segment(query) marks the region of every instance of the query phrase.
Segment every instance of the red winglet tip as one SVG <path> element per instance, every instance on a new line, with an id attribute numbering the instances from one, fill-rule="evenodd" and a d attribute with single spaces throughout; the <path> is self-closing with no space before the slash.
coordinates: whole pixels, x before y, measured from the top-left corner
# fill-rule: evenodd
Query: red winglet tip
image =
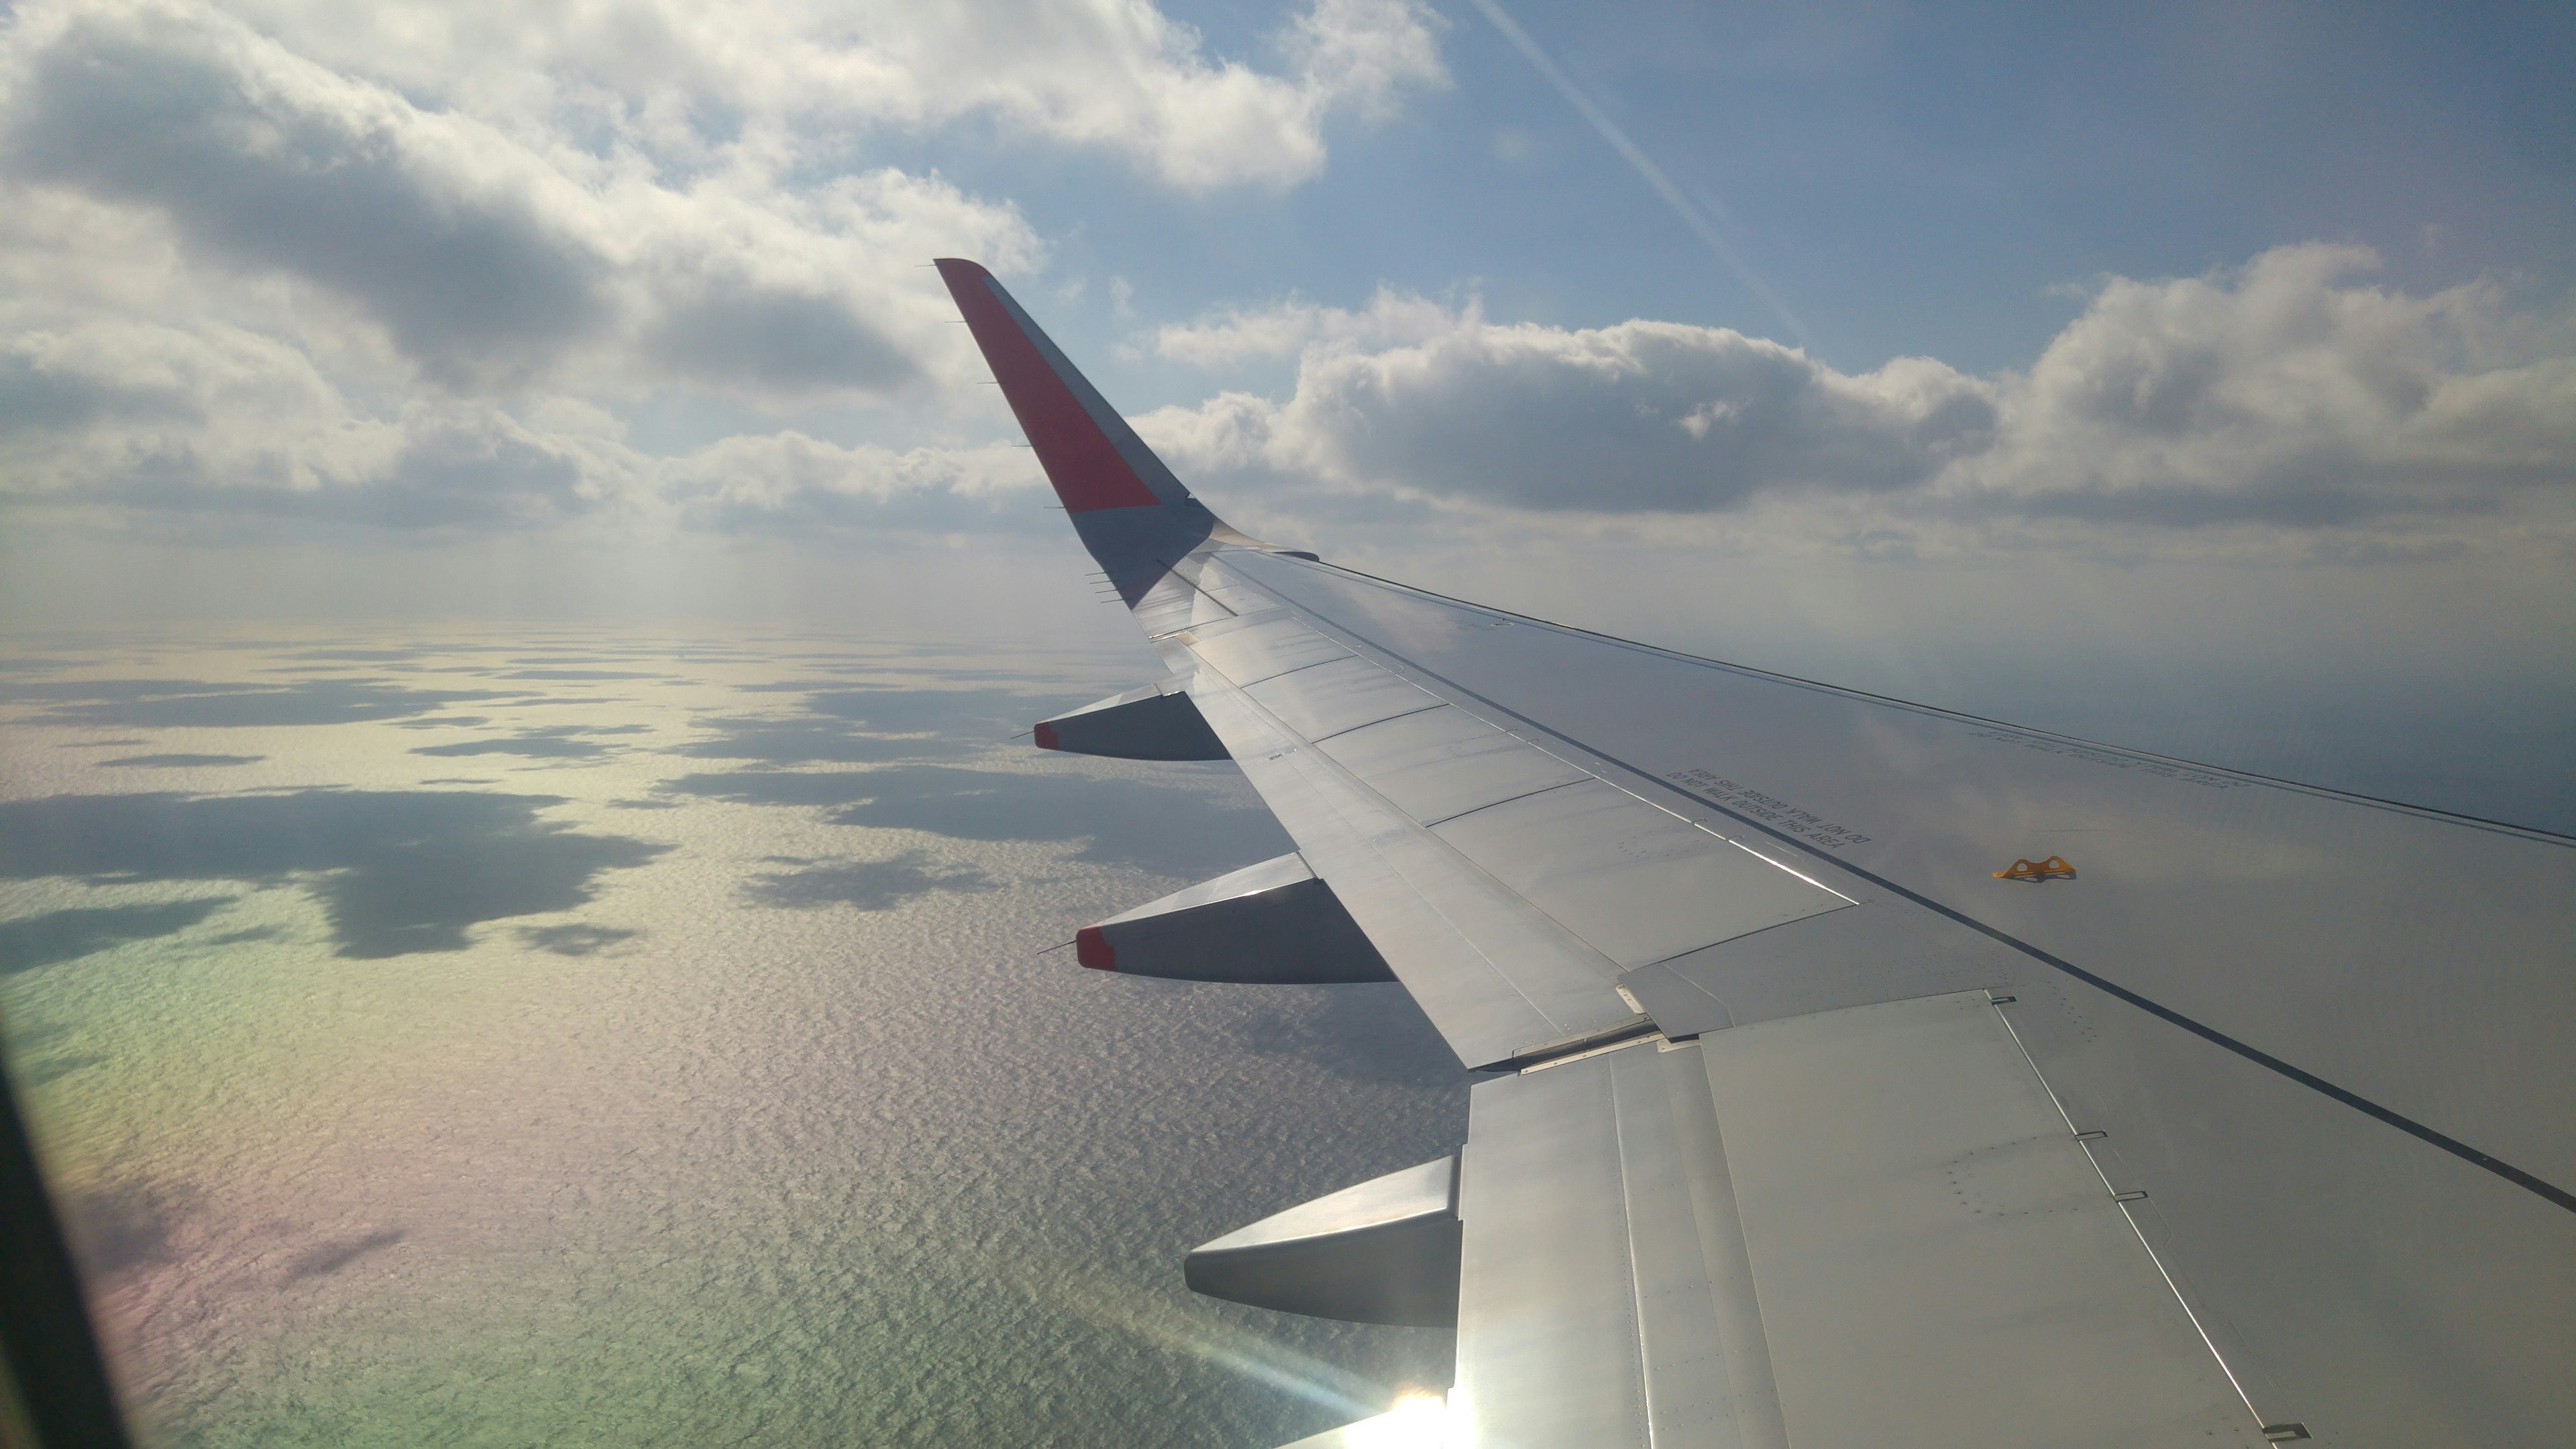
<path id="1" fill-rule="evenodd" d="M 1034 726 L 1033 734 L 1036 747 L 1047 750 L 1060 750 L 1061 748 L 1056 731 L 1050 722 L 1040 722 Z"/>
<path id="2" fill-rule="evenodd" d="M 1082 967 L 1106 971 L 1116 970 L 1114 949 L 1097 926 L 1086 926 L 1077 931 L 1076 942 L 1077 959 Z"/>

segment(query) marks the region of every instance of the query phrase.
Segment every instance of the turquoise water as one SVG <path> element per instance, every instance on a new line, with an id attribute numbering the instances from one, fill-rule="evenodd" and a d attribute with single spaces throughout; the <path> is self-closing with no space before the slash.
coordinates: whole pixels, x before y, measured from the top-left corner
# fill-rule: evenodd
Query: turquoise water
<path id="1" fill-rule="evenodd" d="M 1208 988 L 1102 977 L 1044 949 L 1096 917 L 1287 847 L 1231 766 L 1143 766 L 1044 755 L 1008 738 L 1038 716 L 1130 684 L 1143 656 L 960 650 L 839 639 L 522 630 L 21 641 L 0 680 L 0 994 L 9 1060 L 76 1228 L 118 1370 L 146 1442 L 161 1445 L 1271 1445 L 1380 1409 L 1408 1387 L 1446 1382 L 1448 1335 L 1301 1320 L 1194 1298 L 1179 1281 L 1187 1247 L 1303 1198 L 1448 1151 L 1464 1132 L 1465 1078 L 1399 988 Z"/>

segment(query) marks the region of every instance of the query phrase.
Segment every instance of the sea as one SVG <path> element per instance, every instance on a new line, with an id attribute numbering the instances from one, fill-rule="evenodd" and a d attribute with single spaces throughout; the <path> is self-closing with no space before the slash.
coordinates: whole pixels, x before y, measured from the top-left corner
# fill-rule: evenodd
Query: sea
<path id="1" fill-rule="evenodd" d="M 1448 1382 L 1447 1332 L 1335 1324 L 1198 1298 L 1181 1281 L 1188 1248 L 1307 1198 L 1453 1151 L 1465 1132 L 1467 1076 L 1398 986 L 1223 987 L 1085 971 L 1063 945 L 1086 923 L 1290 847 L 1232 765 L 1115 763 L 1035 750 L 1029 725 L 1144 678 L 1149 655 L 768 634 L 512 626 L 17 637 L 0 672 L 0 1039 L 73 1237 L 138 1438 L 152 1446 L 1276 1446 Z"/>

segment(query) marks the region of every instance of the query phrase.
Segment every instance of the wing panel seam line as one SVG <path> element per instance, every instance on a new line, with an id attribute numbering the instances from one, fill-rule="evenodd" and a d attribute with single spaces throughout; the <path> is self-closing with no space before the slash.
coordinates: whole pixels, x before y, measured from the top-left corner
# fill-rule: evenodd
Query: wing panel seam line
<path id="1" fill-rule="evenodd" d="M 1657 1442 L 1651 1356 L 1648 1350 L 1644 1287 L 1636 1237 L 1637 1213 L 1630 1169 L 1629 1122 L 1619 1085 L 1617 1064 L 1605 1064 L 1602 1074 L 1610 1101 L 1614 1152 L 1621 1196 L 1623 1253 L 1628 1270 L 1628 1304 L 1631 1338 L 1637 1370 L 1634 1405 L 1644 1426 L 1649 1449 Z"/>
<path id="2" fill-rule="evenodd" d="M 1554 784 L 1543 786 L 1461 811 L 1434 821 L 1422 821 L 1424 828 L 1436 830 L 1440 826 L 1507 804 L 1532 798 L 1537 795 L 1575 787 L 1598 779 L 1587 772 L 1584 780 L 1562 781 Z"/>
<path id="3" fill-rule="evenodd" d="M 2259 1430 L 2266 1423 L 2261 1413 L 2255 1409 L 2240 1379 L 2148 1239 L 2128 1202 L 2120 1200 L 2119 1190 L 2108 1175 L 2018 1033 L 2000 1003 L 1989 1003 L 1988 1009 L 1996 1015 L 2038 1085 L 2117 1208 L 2171 1294 Z"/>
<path id="4" fill-rule="evenodd" d="M 1539 1021 L 1560 1025 L 1485 948 L 1484 944 L 1458 923 L 1442 905 L 1417 885 L 1401 866 L 1387 856 L 1372 839 L 1345 814 L 1339 802 L 1311 780 L 1300 780 L 1352 836 L 1357 845 L 1369 852 L 1387 874 L 1402 882 L 1434 917 L 1482 963 L 1492 978 L 1502 983 Z M 1384 797 L 1369 789 L 1367 785 L 1320 751 L 1295 747 L 1306 743 L 1258 701 L 1251 698 L 1242 686 L 1224 681 L 1241 707 L 1254 713 L 1258 725 L 1272 733 L 1273 738 L 1290 744 L 1291 770 L 1302 777 L 1318 758 L 1332 771 L 1348 776 L 1349 784 L 1383 802 Z M 1386 802 L 1390 814 L 1413 825 L 1472 870 L 1567 933 L 1567 937 L 1597 951 L 1579 937 L 1502 884 L 1465 855 Z M 1484 1064 L 1468 1064 L 1474 1070 Z"/>
<path id="5" fill-rule="evenodd" d="M 1318 745 L 1346 734 L 1444 707 L 1454 707 L 1434 697 L 1432 703 L 1396 714 L 1345 727 L 1327 734 L 1315 737 L 1307 743 Z"/>
<path id="6" fill-rule="evenodd" d="M 1229 681 L 1239 688 L 1248 689 L 1256 685 L 1336 662 L 1340 659 L 1356 657 L 1346 650 L 1343 654 L 1330 659 L 1319 660 L 1296 666 L 1254 679 L 1244 680 L 1235 680 L 1228 676 Z M 1326 638 L 1327 643 L 1337 642 Z"/>

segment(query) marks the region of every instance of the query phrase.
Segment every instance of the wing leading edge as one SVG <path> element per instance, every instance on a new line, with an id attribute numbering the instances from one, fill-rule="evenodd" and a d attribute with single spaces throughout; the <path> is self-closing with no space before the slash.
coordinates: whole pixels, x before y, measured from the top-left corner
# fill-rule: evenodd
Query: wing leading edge
<path id="1" fill-rule="evenodd" d="M 1234 758 L 1298 845 L 1259 900 L 1188 902 L 1195 930 L 1241 920 L 1290 941 L 1357 928 L 1482 1082 L 1455 1176 L 1459 1352 L 1449 1441 L 1474 1444 L 2260 1443 L 2576 1442 L 2576 1394 L 2560 1364 L 2576 1333 L 2576 1057 L 2576 841 L 2051 736 L 1608 639 L 1407 589 L 1244 537 L 1193 499 L 987 272 L 938 264 L 1078 532 L 1164 661 L 1150 743 L 1111 738 L 1150 711 L 1087 710 L 1070 746 L 1145 757 L 1201 726 Z M 2056 856 L 2074 871 L 2011 879 L 2012 861 Z"/>

